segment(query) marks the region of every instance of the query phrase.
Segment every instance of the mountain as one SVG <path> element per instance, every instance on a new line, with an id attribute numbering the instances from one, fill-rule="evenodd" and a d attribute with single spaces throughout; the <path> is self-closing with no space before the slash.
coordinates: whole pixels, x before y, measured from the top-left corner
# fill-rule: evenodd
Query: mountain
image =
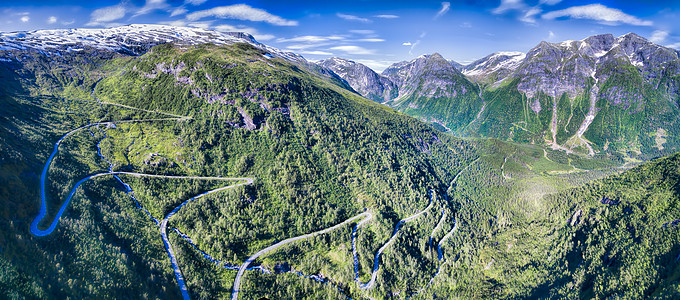
<path id="1" fill-rule="evenodd" d="M 477 112 L 483 105 L 482 101 L 478 98 L 479 90 L 477 86 L 469 82 L 459 70 L 463 66 L 453 61 L 445 60 L 438 52 L 431 55 L 424 55 L 413 60 L 396 63 L 384 70 L 382 74 L 378 74 L 366 66 L 352 61 L 336 57 L 317 62 L 317 65 L 328 68 L 347 81 L 354 90 L 366 98 L 387 105 L 405 113 L 435 124 L 443 130 L 451 130 L 458 132 L 475 118 L 472 112 Z"/>
<path id="2" fill-rule="evenodd" d="M 187 294 L 194 298 L 227 298 L 232 292 L 236 270 L 253 254 L 280 241 L 331 228 L 320 249 L 312 238 L 313 248 L 295 242 L 300 255 L 266 256 L 252 263 L 261 268 L 247 271 L 239 292 L 242 298 L 285 297 L 336 298 L 366 294 L 355 281 L 367 282 L 373 271 L 375 253 L 388 241 L 404 258 L 417 263 L 406 269 L 396 262 L 383 267 L 393 279 L 378 274 L 374 283 L 393 291 L 410 282 L 412 268 L 433 269 L 439 261 L 424 248 L 387 238 L 399 221 L 427 207 L 451 211 L 443 195 L 455 175 L 478 156 L 472 144 L 444 134 L 419 121 L 350 92 L 317 66 L 251 40 L 214 32 L 205 33 L 222 38 L 215 43 L 193 35 L 194 29 L 132 25 L 112 29 L 43 31 L 3 34 L 3 48 L 0 52 L 0 103 L 4 108 L 0 123 L 0 227 L 0 298 L 182 298 L 181 277 L 185 280 Z M 370 216 L 370 227 L 362 228 L 353 240 L 349 221 L 356 216 Z M 328 278 L 326 285 L 298 275 L 299 271 L 316 278 Z M 304 263 L 326 261 L 331 257 L 339 257 L 319 268 Z M 283 275 L 254 279 L 262 270 Z M 428 274 L 423 273 L 416 285 L 425 286 Z M 190 33 L 163 40 L 187 29 Z M 395 251 L 381 257 L 392 260 Z M 424 242 L 430 234 L 417 237 Z"/>
<path id="3" fill-rule="evenodd" d="M 461 71 L 464 67 L 465 66 L 453 60 L 449 60 L 449 63 L 455 68 L 460 71 L 460 69 Z"/>
<path id="4" fill-rule="evenodd" d="M 519 52 L 497 52 L 483 58 L 461 67 L 461 72 L 476 82 L 499 82 L 506 78 L 516 69 L 526 56 L 526 54 Z"/>
<path id="5" fill-rule="evenodd" d="M 484 96 L 491 107 L 484 116 L 485 120 L 474 131 L 481 135 L 534 143 L 546 143 L 555 149 L 567 151 L 577 151 L 591 155 L 599 153 L 620 154 L 630 157 L 652 157 L 678 150 L 679 142 L 675 137 L 680 129 L 675 122 L 680 114 L 678 109 L 680 64 L 677 51 L 657 45 L 635 34 L 628 34 L 618 37 L 609 34 L 590 37 L 580 41 L 567 41 L 559 43 L 542 42 L 529 51 L 521 61 L 515 60 L 506 68 L 498 68 L 492 64 L 466 71 L 468 75 L 485 83 L 487 88 Z"/>
<path id="6" fill-rule="evenodd" d="M 382 74 L 399 86 L 399 96 L 391 100 L 386 104 L 400 111 L 441 125 L 453 131 L 457 132 L 474 120 L 476 112 L 480 110 L 483 105 L 482 100 L 478 97 L 479 91 L 477 86 L 469 81 L 451 62 L 446 60 L 438 52 L 430 55 L 423 55 L 411 61 L 397 63 L 384 70 Z"/>
<path id="7" fill-rule="evenodd" d="M 79 36 L 62 41 L 65 31 L 4 34 L 0 58 L 0 205 L 0 298 L 236 298 L 240 299 L 483 298 L 677 298 L 678 250 L 680 154 L 640 164 L 603 155 L 590 156 L 550 149 L 541 143 L 515 143 L 492 138 L 464 139 L 436 130 L 427 123 L 360 96 L 332 70 L 258 43 L 244 34 L 205 33 L 224 38 L 224 43 L 202 42 L 191 33 L 164 42 L 159 38 L 194 29 L 134 25 L 102 30 L 75 30 Z M 470 81 L 450 62 L 434 54 L 394 65 L 383 74 L 400 89 L 398 97 L 386 102 L 417 116 L 436 108 L 453 111 L 439 115 L 464 133 L 485 127 L 492 116 L 514 109 L 508 95 L 528 100 L 518 89 L 519 78 L 507 78 L 499 85 Z M 594 77 L 624 80 L 633 70 L 602 70 Z M 541 119 L 550 96 L 538 89 Z M 659 85 L 670 91 L 676 83 L 663 72 Z M 604 110 L 599 110 L 590 128 L 595 127 Z M 42 47 L 45 41 L 61 41 L 50 47 Z M 526 57 L 545 62 L 531 51 Z"/>
<path id="8" fill-rule="evenodd" d="M 342 79 L 346 80 L 353 89 L 361 95 L 370 100 L 381 103 L 395 98 L 398 94 L 398 87 L 389 79 L 376 73 L 371 69 L 364 65 L 353 61 L 336 57 L 320 61 L 316 64 L 327 68 L 339 75 Z"/>
<path id="9" fill-rule="evenodd" d="M 13 32 L 0 32 L 0 50 L 38 50 L 50 53 L 69 52 L 76 52 L 93 49 L 112 51 L 123 54 L 138 55 L 145 53 L 154 46 L 170 42 L 182 45 L 195 45 L 209 43 L 220 45 L 228 45 L 236 43 L 248 43 L 269 52 L 273 55 L 296 61 L 305 60 L 300 56 L 290 52 L 284 52 L 257 42 L 250 34 L 239 32 L 229 32 L 225 33 L 193 27 L 181 27 L 151 24 L 131 24 L 131 25 L 102 29 L 84 29 L 44 30 Z"/>
<path id="10" fill-rule="evenodd" d="M 400 62 L 386 69 L 383 74 L 399 86 L 399 97 L 386 103 L 401 111 L 425 120 L 437 122 L 453 130 L 456 134 L 497 138 L 524 143 L 543 144 L 568 153 L 576 152 L 593 156 L 597 154 L 643 160 L 680 151 L 680 141 L 677 137 L 680 129 L 676 121 L 680 115 L 680 62 L 677 51 L 653 43 L 635 34 L 630 33 L 619 37 L 606 34 L 589 37 L 583 40 L 557 43 L 541 42 L 527 53 L 515 52 L 500 52 L 494 53 L 461 68 L 462 76 L 449 67 L 439 55 L 424 56 L 410 62 Z M 459 91 L 477 91 L 479 97 L 464 93 L 442 93 L 446 85 L 462 87 Z M 452 101 L 434 101 L 447 98 Z"/>

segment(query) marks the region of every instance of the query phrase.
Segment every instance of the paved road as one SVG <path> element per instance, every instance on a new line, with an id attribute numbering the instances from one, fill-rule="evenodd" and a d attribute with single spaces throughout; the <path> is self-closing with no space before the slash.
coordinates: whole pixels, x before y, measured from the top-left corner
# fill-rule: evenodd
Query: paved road
<path id="1" fill-rule="evenodd" d="M 259 257 L 280 247 L 299 240 L 305 239 L 329 232 L 350 223 L 363 216 L 365 218 L 358 224 L 362 224 L 374 216 L 369 212 L 365 212 L 346 220 L 343 222 L 328 228 L 315 232 L 287 239 L 277 243 L 259 251 L 248 258 L 241 266 L 235 278 L 231 300 L 237 300 L 240 286 L 241 279 L 249 265 Z"/>
<path id="2" fill-rule="evenodd" d="M 454 227 L 442 238 L 438 244 L 437 250 L 438 252 L 438 259 L 441 260 L 443 259 L 443 255 L 441 249 L 442 246 L 445 241 L 457 230 L 458 224 L 454 218 Z"/>
<path id="3" fill-rule="evenodd" d="M 442 215 L 440 219 L 433 230 L 432 231 L 430 237 L 430 246 L 432 243 L 433 238 L 434 240 L 434 236 L 437 231 L 443 223 L 445 221 L 446 215 L 446 211 L 444 207 L 442 205 Z"/>
<path id="4" fill-rule="evenodd" d="M 177 262 L 176 256 L 167 235 L 167 224 L 170 218 L 180 210 L 185 205 L 194 200 L 210 194 L 244 185 L 249 185 L 253 183 L 253 179 L 251 178 L 201 177 L 188 177 L 178 176 L 178 178 L 207 179 L 205 178 L 220 180 L 244 180 L 247 182 L 244 182 L 228 186 L 215 189 L 198 195 L 188 199 L 179 205 L 174 209 L 161 221 L 160 228 L 162 238 L 167 252 L 171 260 L 172 267 L 183 297 L 185 299 L 190 299 L 188 292 L 188 289 L 184 281 L 181 271 Z M 149 174 L 137 174 L 138 176 L 153 177 L 164 177 L 160 175 L 145 176 Z M 135 174 L 126 173 L 133 176 Z"/>
<path id="5" fill-rule="evenodd" d="M 371 288 L 375 282 L 377 278 L 377 272 L 379 268 L 380 261 L 379 260 L 380 256 L 383 252 L 395 239 L 400 227 L 404 223 L 409 222 L 420 216 L 431 208 L 434 202 L 434 198 L 435 196 L 434 191 L 430 190 L 431 197 L 430 202 L 426 208 L 419 212 L 411 216 L 406 218 L 399 221 L 396 226 L 391 237 L 376 253 L 374 259 L 374 266 L 372 271 L 371 278 L 368 283 L 361 283 L 358 274 L 358 262 L 355 239 L 356 237 L 356 229 L 361 224 L 357 224 L 353 233 L 353 242 L 352 240 L 354 257 L 355 267 L 355 280 L 361 289 L 366 290 Z"/>
<path id="6" fill-rule="evenodd" d="M 78 181 L 65 200 L 50 226 L 45 231 L 38 228 L 39 223 L 44 219 L 47 213 L 47 208 L 45 186 L 47 176 L 51 163 L 58 152 L 59 147 L 62 141 L 67 137 L 79 131 L 93 126 L 102 125 L 107 125 L 117 123 L 132 123 L 158 121 L 179 120 L 183 120 L 185 119 L 167 118 L 163 118 L 161 119 L 129 120 L 112 122 L 100 122 L 88 124 L 75 129 L 67 133 L 63 136 L 55 143 L 53 151 L 49 157 L 43 169 L 41 176 L 40 189 L 41 201 L 41 205 L 38 216 L 32 221 L 30 230 L 33 235 L 38 236 L 45 236 L 51 234 L 54 230 L 58 222 L 68 205 L 76 190 L 81 184 L 89 179 L 100 176 L 109 174 L 109 172 L 92 175 L 86 177 Z"/>
<path id="7" fill-rule="evenodd" d="M 186 200 L 174 209 L 164 218 L 160 224 L 160 229 L 164 244 L 170 258 L 177 281 L 184 299 L 189 299 L 188 291 L 177 262 L 176 256 L 167 236 L 167 224 L 170 218 L 176 213 L 185 205 L 195 199 L 214 193 L 239 186 L 253 184 L 253 178 L 223 177 L 185 176 L 160 175 L 148 174 L 133 172 L 113 172 L 111 163 L 107 161 L 109 164 L 109 171 L 87 176 L 79 180 L 71 190 L 59 210 L 52 222 L 46 229 L 40 229 L 38 226 L 46 216 L 47 212 L 47 205 L 45 188 L 48 173 L 51 163 L 58 152 L 61 142 L 69 136 L 81 130 L 100 125 L 108 125 L 118 123 L 134 123 L 158 121 L 183 121 L 190 118 L 168 114 L 177 118 L 163 118 L 136 120 L 127 120 L 111 122 L 97 122 L 82 126 L 67 133 L 63 136 L 55 143 L 54 148 L 43 169 L 41 176 L 40 190 L 41 198 L 41 205 L 38 216 L 31 222 L 30 231 L 34 236 L 46 236 L 53 232 L 71 200 L 80 185 L 90 179 L 103 176 L 113 176 L 126 187 L 127 193 L 131 192 L 131 188 L 118 177 L 118 175 L 129 175 L 139 177 L 188 179 L 209 180 L 242 180 L 244 182 L 211 190 Z M 98 143 L 98 155 L 106 160 L 102 154 Z M 118 106 L 128 107 L 123 105 Z"/>

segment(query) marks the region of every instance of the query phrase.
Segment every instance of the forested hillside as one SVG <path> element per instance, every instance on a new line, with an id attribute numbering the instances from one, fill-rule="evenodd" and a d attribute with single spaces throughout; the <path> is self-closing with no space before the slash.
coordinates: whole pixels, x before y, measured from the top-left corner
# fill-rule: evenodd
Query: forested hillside
<path id="1" fill-rule="evenodd" d="M 57 56 L 40 51 L 5 50 L 0 66 L 0 100 L 7 113 L 0 116 L 0 227 L 0 294 L 13 298 L 181 298 L 176 273 L 179 269 L 191 298 L 229 298 L 240 279 L 239 298 L 244 299 L 482 298 L 673 297 L 677 284 L 674 263 L 680 248 L 676 225 L 680 155 L 660 159 L 627 171 L 619 167 L 625 160 L 617 156 L 595 157 L 493 139 L 462 139 L 438 130 L 428 124 L 350 92 L 335 78 L 299 61 L 288 59 L 248 43 L 184 45 L 161 44 L 138 56 L 93 49 Z M 41 206 L 41 178 L 45 178 L 45 220 L 37 219 Z M 250 260 L 259 251 L 297 237 L 302 237 Z M 47 232 L 52 221 L 57 222 L 54 232 Z M 247 262 L 241 278 L 236 271 Z M 35 219 L 38 231 L 30 228 Z"/>

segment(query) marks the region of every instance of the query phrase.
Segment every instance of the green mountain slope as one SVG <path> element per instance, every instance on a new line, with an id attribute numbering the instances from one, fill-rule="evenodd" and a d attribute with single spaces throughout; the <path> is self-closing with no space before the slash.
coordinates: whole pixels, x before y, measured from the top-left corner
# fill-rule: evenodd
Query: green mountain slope
<path id="1" fill-rule="evenodd" d="M 441 125 L 457 133 L 462 132 L 463 128 L 475 119 L 476 114 L 481 110 L 483 104 L 479 96 L 479 91 L 478 87 L 466 79 L 464 75 L 438 53 L 422 56 L 410 62 L 404 62 L 396 64 L 386 69 L 382 75 L 386 76 L 399 86 L 399 96 L 385 103 L 400 111 L 423 120 Z"/>
<path id="2" fill-rule="evenodd" d="M 616 158 L 590 158 L 525 143 L 545 141 L 551 118 L 534 112 L 523 93 L 512 92 L 513 105 L 503 105 L 504 90 L 518 89 L 516 80 L 469 101 L 476 105 L 471 117 L 455 125 L 465 131 L 498 132 L 485 114 L 475 121 L 478 111 L 505 109 L 506 116 L 523 115 L 502 139 L 462 139 L 440 132 L 423 122 L 345 90 L 342 83 L 303 62 L 276 57 L 262 47 L 242 43 L 226 45 L 157 45 L 140 57 L 93 49 L 52 58 L 41 52 L 3 52 L 12 60 L 0 62 L 0 100 L 8 113 L 0 115 L 0 217 L 0 294 L 10 297 L 43 298 L 178 298 L 182 296 L 156 222 L 190 197 L 235 183 L 203 177 L 254 177 L 254 183 L 210 194 L 183 205 L 169 221 L 167 232 L 191 298 L 230 298 L 238 267 L 254 253 L 285 240 L 329 228 L 356 216 L 372 216 L 364 222 L 359 219 L 322 234 L 290 243 L 254 260 L 251 265 L 271 271 L 247 270 L 240 280 L 239 299 L 447 298 L 544 298 L 673 296 L 677 280 L 672 263 L 680 249 L 676 220 L 680 155 L 660 159 L 620 174 Z M 31 234 L 30 226 L 40 209 L 40 174 L 57 140 L 76 128 L 99 122 L 65 137 L 47 173 L 47 218 L 37 227 L 46 228 L 77 181 L 93 174 L 120 171 L 188 178 L 145 177 L 138 174 L 105 175 L 88 180 L 78 188 L 53 233 L 40 237 Z M 556 107 L 563 116 L 572 110 L 564 96 Z M 541 107 L 550 107 L 550 95 L 540 95 Z M 465 94 L 478 95 L 474 85 L 468 83 Z M 618 205 L 602 204 L 602 195 L 614 201 Z"/>
<path id="3" fill-rule="evenodd" d="M 192 116 L 192 120 L 122 124 L 82 132 L 66 140 L 49 173 L 49 182 L 48 220 L 54 215 L 66 192 L 84 175 L 104 171 L 107 163 L 97 156 L 97 145 L 101 140 L 102 153 L 116 170 L 144 172 L 152 174 L 246 176 L 257 178 L 255 185 L 204 199 L 184 208 L 170 224 L 192 237 L 198 248 L 223 261 L 238 264 L 249 255 L 279 239 L 299 235 L 339 223 L 366 208 L 377 213 L 374 223 L 364 231 L 376 241 L 360 239 L 361 272 L 370 273 L 373 254 L 399 219 L 428 205 L 428 188 L 442 193 L 455 173 L 476 156 L 472 144 L 442 135 L 427 125 L 349 93 L 320 76 L 285 60 L 265 58 L 263 51 L 244 44 L 222 47 L 208 45 L 185 48 L 163 45 L 142 56 L 99 60 L 100 66 L 72 62 L 74 68 L 95 69 L 74 79 L 73 89 L 82 91 L 64 100 L 47 96 L 25 97 L 42 94 L 70 95 L 64 86 L 54 82 L 49 64 L 18 64 L 2 73 L 28 88 L 5 93 L 6 103 L 18 102 L 17 111 L 34 106 L 43 112 L 41 118 L 55 119 L 55 123 L 31 119 L 18 113 L 5 121 L 8 125 L 26 124 L 22 132 L 5 132 L 4 140 L 23 145 L 26 139 L 40 142 L 17 148 L 3 145 L 8 179 L 28 171 L 32 179 L 11 179 L 26 186 L 23 190 L 5 189 L 2 199 L 11 199 L 4 216 L 13 211 L 20 217 L 3 238 L 9 241 L 25 240 L 25 243 L 6 242 L 2 255 L 44 295 L 134 295 L 141 289 L 150 290 L 149 296 L 176 297 L 178 292 L 153 222 L 122 192 L 122 187 L 110 177 L 84 183 L 53 235 L 42 238 L 31 237 L 27 227 L 38 208 L 38 177 L 51 146 L 63 133 L 93 121 L 164 118 L 155 111 Z M 204 263 L 184 241 L 171 234 L 192 295 L 228 295 L 231 291 L 232 271 Z M 154 197 L 145 197 L 171 187 L 156 181 L 140 181 L 122 177 L 136 192 L 139 202 L 154 214 Z M 124 250 L 111 262 L 91 253 L 118 247 Z M 346 276 L 343 265 L 352 268 L 349 260 L 327 271 L 335 278 Z M 149 280 L 138 280 L 135 268 L 156 270 Z M 116 227 L 134 222 L 145 235 Z M 110 282 L 83 279 L 97 276 L 116 279 L 121 284 L 112 286 Z M 190 184 L 176 192 L 187 195 L 201 187 Z M 21 78 L 19 72 L 49 79 L 44 81 Z M 33 253 L 37 263 L 28 265 L 16 263 L 28 260 L 27 253 Z M 65 253 L 75 264 L 66 264 L 58 253 Z M 26 288 L 7 287 L 14 293 L 24 294 Z M 76 246 L 94 240 L 99 244 L 83 248 Z M 349 243 L 347 236 L 340 235 L 337 242 Z M 11 157 L 27 157 L 28 165 Z M 115 269 L 103 268 L 103 264 L 121 266 Z M 60 108 L 53 111 L 45 110 L 51 105 Z M 86 91 L 93 89 L 93 99 Z"/>

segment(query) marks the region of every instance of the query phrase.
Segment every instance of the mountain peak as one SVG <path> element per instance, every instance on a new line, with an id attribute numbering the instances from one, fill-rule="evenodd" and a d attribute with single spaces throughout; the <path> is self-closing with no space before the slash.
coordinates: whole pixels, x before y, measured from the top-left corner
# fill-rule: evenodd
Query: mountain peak
<path id="1" fill-rule="evenodd" d="M 368 67 L 362 64 L 346 59 L 338 57 L 333 57 L 328 59 L 316 62 L 317 65 L 327 68 L 331 70 L 350 85 L 354 90 L 366 98 L 378 102 L 385 102 L 397 96 L 397 88 L 389 79 L 378 74 Z"/>
<path id="2" fill-rule="evenodd" d="M 630 33 L 625 34 L 619 37 L 621 39 L 638 40 L 642 40 L 647 41 L 647 39 L 635 33 L 630 32 Z"/>
<path id="3" fill-rule="evenodd" d="M 221 32 L 192 27 L 186 27 L 152 24 L 130 24 L 122 26 L 100 29 L 61 29 L 24 31 L 0 33 L 0 50 L 34 49 L 47 52 L 76 52 L 88 49 L 105 50 L 117 52 L 128 55 L 139 55 L 144 53 L 154 46 L 166 43 L 175 43 L 185 45 L 194 45 L 207 43 L 221 45 L 227 45 L 237 43 L 247 43 L 283 58 L 294 61 L 300 61 L 304 60 L 301 56 L 288 52 L 284 52 L 257 42 L 252 35 L 242 32 Z"/>

